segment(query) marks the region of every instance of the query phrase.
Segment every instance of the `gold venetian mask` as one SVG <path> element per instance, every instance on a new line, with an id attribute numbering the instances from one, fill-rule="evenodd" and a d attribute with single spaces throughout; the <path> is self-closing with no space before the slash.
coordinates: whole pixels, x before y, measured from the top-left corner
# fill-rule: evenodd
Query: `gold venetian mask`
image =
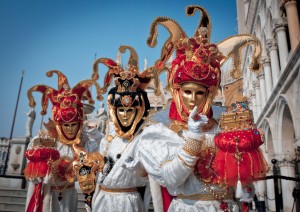
<path id="1" fill-rule="evenodd" d="M 181 99 L 183 103 L 183 105 L 189 113 L 192 111 L 195 106 L 198 106 L 198 111 L 202 111 L 207 99 L 207 88 L 204 86 L 200 84 L 192 82 L 188 82 L 181 84 L 181 85 L 179 93 Z"/>
<path id="2" fill-rule="evenodd" d="M 116 112 L 117 114 L 118 120 L 120 121 L 121 125 L 125 127 L 129 127 L 132 124 L 136 114 L 136 107 L 118 107 Z"/>
<path id="3" fill-rule="evenodd" d="M 66 138 L 70 139 L 74 139 L 76 136 L 79 130 L 80 124 L 79 122 L 65 122 L 67 123 L 62 123 L 61 128 L 63 133 L 66 137 Z"/>
<path id="4" fill-rule="evenodd" d="M 83 193 L 89 194 L 93 192 L 95 188 L 95 173 L 93 172 L 91 167 L 87 166 L 82 166 L 79 170 L 79 172 L 77 176 L 78 180 L 78 182 Z"/>

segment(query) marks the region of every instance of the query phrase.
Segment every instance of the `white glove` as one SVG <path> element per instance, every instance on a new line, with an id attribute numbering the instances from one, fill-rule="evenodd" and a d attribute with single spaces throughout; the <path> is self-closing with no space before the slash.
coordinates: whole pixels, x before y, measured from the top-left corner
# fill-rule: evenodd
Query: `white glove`
<path id="1" fill-rule="evenodd" d="M 188 127 L 189 131 L 193 132 L 194 133 L 202 133 L 202 126 L 208 123 L 208 119 L 206 115 L 202 114 L 196 115 L 197 111 L 197 106 L 195 106 L 190 114 L 188 118 Z"/>
<path id="2" fill-rule="evenodd" d="M 199 139 L 200 134 L 202 134 L 202 126 L 203 126 L 207 124 L 209 119 L 208 119 L 206 115 L 202 114 L 200 114 L 196 115 L 197 111 L 197 106 L 195 106 L 191 112 L 188 118 L 188 126 L 189 132 L 186 133 L 188 134 L 187 136 L 194 139 Z"/>

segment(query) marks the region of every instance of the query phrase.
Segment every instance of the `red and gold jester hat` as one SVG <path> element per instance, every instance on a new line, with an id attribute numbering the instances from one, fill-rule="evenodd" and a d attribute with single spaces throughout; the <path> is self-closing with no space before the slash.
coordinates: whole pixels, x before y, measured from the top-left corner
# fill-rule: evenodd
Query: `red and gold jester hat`
<path id="1" fill-rule="evenodd" d="M 170 107 L 170 111 L 169 115 L 171 119 L 181 122 L 186 122 L 189 114 L 183 103 L 179 94 L 181 84 L 187 82 L 195 82 L 205 86 L 209 91 L 205 105 L 198 108 L 198 113 L 202 113 L 210 117 L 212 116 L 211 104 L 218 91 L 221 79 L 221 71 L 220 67 L 223 63 L 231 58 L 232 67 L 231 76 L 239 78 L 241 74 L 241 52 L 244 47 L 253 44 L 253 52 L 250 70 L 258 72 L 261 68 L 260 62 L 261 47 L 260 42 L 253 35 L 237 35 L 225 39 L 218 44 L 210 43 L 211 28 L 211 23 L 210 18 L 205 9 L 199 6 L 187 6 L 186 14 L 190 16 L 194 14 L 197 10 L 201 12 L 202 16 L 193 37 L 189 38 L 176 21 L 166 17 L 157 17 L 153 22 L 150 29 L 150 35 L 146 43 L 151 47 L 155 47 L 157 43 L 158 29 L 159 24 L 167 28 L 171 35 L 164 44 L 161 53 L 161 58 L 154 64 L 160 69 L 163 67 L 172 54 L 174 49 L 176 50 L 176 57 L 173 61 L 168 77 L 168 86 L 172 93 L 173 99 Z"/>
<path id="2" fill-rule="evenodd" d="M 30 107 L 35 107 L 36 103 L 33 97 L 32 92 L 38 92 L 42 93 L 42 97 L 41 102 L 42 108 L 41 115 L 45 115 L 47 113 L 48 103 L 49 99 L 52 104 L 52 120 L 54 121 L 59 141 L 65 144 L 69 145 L 80 142 L 80 137 L 82 130 L 84 112 L 83 111 L 83 100 L 88 100 L 90 104 L 95 104 L 89 89 L 93 84 L 96 88 L 97 94 L 97 100 L 103 100 L 100 92 L 100 88 L 98 84 L 95 80 L 84 80 L 80 82 L 71 89 L 68 80 L 64 74 L 57 70 L 47 71 L 46 75 L 49 77 L 52 77 L 54 72 L 58 77 L 58 88 L 57 90 L 46 85 L 36 85 L 30 88 L 27 93 Z M 62 125 L 65 123 L 69 123 L 71 122 L 78 122 L 79 124 L 78 130 L 73 138 L 68 138 L 62 129 Z"/>
<path id="3" fill-rule="evenodd" d="M 158 74 L 162 71 L 154 67 L 150 67 L 142 72 L 139 71 L 137 52 L 130 46 L 120 46 L 119 51 L 124 54 L 126 50 L 130 50 L 130 54 L 127 65 L 125 69 L 116 62 L 111 59 L 105 58 L 99 58 L 94 62 L 92 79 L 98 80 L 98 64 L 104 64 L 109 68 L 104 78 L 104 84 L 101 90 L 103 94 L 107 92 L 107 88 L 110 86 L 113 78 L 116 87 L 111 89 L 108 94 L 108 103 L 110 116 L 115 126 L 116 133 L 120 138 L 133 139 L 135 134 L 139 129 L 144 120 L 149 114 L 150 104 L 145 90 L 152 79 L 155 80 L 155 84 L 158 85 Z M 116 107 L 137 107 L 138 109 L 132 124 L 128 127 L 122 126 L 117 116 L 116 111 Z M 159 85 L 155 89 L 156 94 L 160 94 Z"/>

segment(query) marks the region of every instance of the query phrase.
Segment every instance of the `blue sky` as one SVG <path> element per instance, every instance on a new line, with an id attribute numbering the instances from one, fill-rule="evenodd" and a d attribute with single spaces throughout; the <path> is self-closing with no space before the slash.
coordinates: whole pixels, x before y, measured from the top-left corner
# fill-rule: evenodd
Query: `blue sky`
<path id="1" fill-rule="evenodd" d="M 75 86 L 80 81 L 90 78 L 95 57 L 105 57 L 115 59 L 120 45 L 130 45 L 137 51 L 141 70 L 143 66 L 143 62 L 146 57 L 150 67 L 160 55 L 160 48 L 169 35 L 164 27 L 159 28 L 158 44 L 154 49 L 147 47 L 146 42 L 152 21 L 158 16 L 165 16 L 176 20 L 188 35 L 192 36 L 200 19 L 200 12 L 191 17 L 185 16 L 185 8 L 189 5 L 200 5 L 206 9 L 212 19 L 212 42 L 218 42 L 231 35 L 237 34 L 236 5 L 236 0 L 141 0 L 137 1 L 129 0 L 112 0 L 108 1 L 94 0 L 32 0 L 28 1 L 20 0 L 0 0 L 0 68 L 1 72 L 0 85 L 1 92 L 0 117 L 0 137 L 6 137 L 10 136 L 21 78 L 23 69 L 25 72 L 13 132 L 13 137 L 24 137 L 26 120 L 25 112 L 29 112 L 27 90 L 34 85 L 44 84 L 57 89 L 57 76 L 49 78 L 44 74 L 50 70 L 59 70 L 67 76 L 71 87 Z M 33 135 L 37 134 L 41 122 L 40 107 L 40 93 L 33 93 L 37 104 L 36 108 L 37 116 L 34 124 Z M 51 115 L 51 103 L 49 103 L 48 113 L 44 118 L 45 122 Z M 100 70 L 100 77 L 104 75 L 107 69 L 103 66 Z M 126 62 L 128 58 L 125 54 L 122 60 Z M 102 85 L 102 78 L 97 82 Z M 94 106 L 99 107 L 99 101 Z"/>

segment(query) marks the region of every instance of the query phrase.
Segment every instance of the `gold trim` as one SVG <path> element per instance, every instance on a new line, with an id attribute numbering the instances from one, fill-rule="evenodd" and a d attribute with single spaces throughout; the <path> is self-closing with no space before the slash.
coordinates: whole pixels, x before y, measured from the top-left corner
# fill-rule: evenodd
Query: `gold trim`
<path id="1" fill-rule="evenodd" d="M 220 200 L 216 198 L 210 194 L 197 194 L 186 196 L 182 194 L 180 194 L 176 197 L 182 199 L 186 199 L 200 201 L 207 201 Z M 226 194 L 223 199 L 226 200 L 230 199 L 234 199 L 234 197 L 233 193 L 229 193 L 227 194 L 223 192 L 215 192 L 217 195 L 222 196 L 225 194 Z"/>
<path id="2" fill-rule="evenodd" d="M 67 189 L 71 189 L 75 188 L 75 184 L 73 183 L 72 183 L 68 185 L 56 186 L 51 186 L 51 191 L 62 191 Z"/>
<path id="3" fill-rule="evenodd" d="M 129 188 L 117 188 L 111 189 L 104 186 L 99 185 L 99 189 L 104 191 L 107 192 L 123 193 L 124 192 L 137 192 L 137 187 Z"/>
<path id="4" fill-rule="evenodd" d="M 194 169 L 194 166 L 191 166 L 189 165 L 178 155 L 179 160 L 186 166 L 191 169 Z"/>

